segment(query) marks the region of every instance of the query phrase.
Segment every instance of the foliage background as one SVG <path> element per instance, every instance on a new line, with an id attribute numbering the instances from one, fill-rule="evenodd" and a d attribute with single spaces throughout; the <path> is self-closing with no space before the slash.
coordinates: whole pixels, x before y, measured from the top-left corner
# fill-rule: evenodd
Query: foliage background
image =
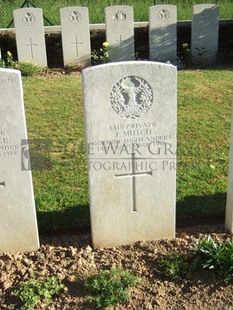
<path id="1" fill-rule="evenodd" d="M 0 9 L 1 15 L 0 24 L 0 28 L 7 28 L 11 22 L 13 17 L 12 10 L 19 8 L 23 5 L 28 6 L 34 5 L 39 8 L 43 9 L 44 16 L 49 20 L 49 22 L 45 20 L 45 25 L 60 25 L 59 10 L 60 8 L 70 6 L 82 6 L 89 7 L 90 23 L 104 23 L 104 8 L 108 6 L 117 5 L 129 5 L 134 7 L 134 21 L 148 21 L 148 11 L 150 6 L 162 4 L 166 4 L 177 5 L 178 13 L 178 20 L 191 20 L 192 16 L 192 9 L 193 5 L 207 3 L 218 4 L 220 7 L 220 18 L 224 19 L 229 18 L 233 18 L 233 6 L 231 0 L 94 0 L 96 1 L 90 0 L 45 0 L 0 0 Z"/>

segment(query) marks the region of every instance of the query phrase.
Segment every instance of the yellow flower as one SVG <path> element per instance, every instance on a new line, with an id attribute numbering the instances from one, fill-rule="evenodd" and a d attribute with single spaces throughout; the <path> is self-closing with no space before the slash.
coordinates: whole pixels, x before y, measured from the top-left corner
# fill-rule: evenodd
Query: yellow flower
<path id="1" fill-rule="evenodd" d="M 184 48 L 188 48 L 188 43 L 183 43 L 182 46 Z"/>
<path id="2" fill-rule="evenodd" d="M 12 55 L 10 51 L 7 51 L 7 56 L 9 57 L 13 56 Z"/>
<path id="3" fill-rule="evenodd" d="M 109 43 L 107 42 L 103 42 L 102 46 L 103 44 L 103 47 L 107 48 L 109 45 Z"/>

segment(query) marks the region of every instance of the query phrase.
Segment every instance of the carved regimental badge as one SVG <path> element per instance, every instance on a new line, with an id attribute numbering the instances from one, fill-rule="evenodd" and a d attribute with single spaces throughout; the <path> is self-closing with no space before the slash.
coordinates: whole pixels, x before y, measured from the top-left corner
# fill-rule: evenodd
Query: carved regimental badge
<path id="1" fill-rule="evenodd" d="M 150 108 L 152 104 L 153 100 L 153 93 L 151 88 L 149 84 L 143 79 L 139 77 L 135 76 L 128 76 L 121 79 L 116 82 L 111 91 L 110 96 L 110 102 L 113 109 L 118 115 L 125 119 L 133 119 L 138 118 L 147 112 Z"/>
<path id="2" fill-rule="evenodd" d="M 158 18 L 163 21 L 165 21 L 169 19 L 170 18 L 170 14 L 168 10 L 164 9 L 163 9 L 161 10 L 160 10 L 158 14 Z"/>
<path id="3" fill-rule="evenodd" d="M 126 19 L 126 13 L 122 12 L 123 11 L 118 11 L 118 13 L 117 11 L 115 15 L 114 13 L 113 20 L 116 21 L 125 21 Z"/>
<path id="4" fill-rule="evenodd" d="M 69 16 L 69 21 L 72 23 L 76 24 L 80 22 L 82 18 L 81 14 L 77 11 L 73 11 Z"/>
<path id="5" fill-rule="evenodd" d="M 32 13 L 28 12 L 25 12 L 27 13 L 23 14 L 22 18 L 22 22 L 27 25 L 30 25 L 35 22 L 36 18 L 35 17 Z"/>

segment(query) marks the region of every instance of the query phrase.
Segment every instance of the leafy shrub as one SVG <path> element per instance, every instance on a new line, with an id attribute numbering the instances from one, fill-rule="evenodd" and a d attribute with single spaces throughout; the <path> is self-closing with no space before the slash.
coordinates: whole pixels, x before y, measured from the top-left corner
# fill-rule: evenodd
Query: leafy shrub
<path id="1" fill-rule="evenodd" d="M 79 73 L 82 69 L 82 65 L 78 63 L 74 63 L 76 62 L 72 63 L 71 63 L 67 65 L 64 67 L 67 72 L 79 71 Z"/>
<path id="2" fill-rule="evenodd" d="M 33 76 L 33 75 L 41 72 L 42 71 L 42 67 L 40 65 L 29 62 L 23 61 L 21 62 L 15 62 L 14 67 L 16 69 L 20 70 L 22 75 L 25 76 Z"/>
<path id="3" fill-rule="evenodd" d="M 53 276 L 52 277 L 44 279 L 45 280 L 40 280 L 33 278 L 27 280 L 19 285 L 19 288 L 15 290 L 13 294 L 20 299 L 23 304 L 21 308 L 23 310 L 27 310 L 34 309 L 35 306 L 42 300 L 49 304 L 52 300 L 53 296 L 58 294 L 62 292 L 65 288 L 63 284 L 60 283 L 57 277 Z M 14 309 L 14 305 L 11 305 L 12 309 Z"/>
<path id="4" fill-rule="evenodd" d="M 91 53 L 91 55 L 92 65 L 96 65 L 103 64 L 109 62 L 109 44 L 108 42 L 104 42 L 102 45 L 102 49 L 101 47 L 97 52 L 97 50 L 93 50 Z"/>
<path id="5" fill-rule="evenodd" d="M 184 62 L 185 66 L 187 66 L 191 65 L 192 61 L 192 58 L 191 49 L 188 44 L 189 43 L 183 43 L 182 46 L 182 50 L 181 48 L 180 55 L 181 53 L 179 60 L 183 62 Z"/>
<path id="6" fill-rule="evenodd" d="M 194 264 L 194 268 L 199 268 L 208 269 L 213 271 L 215 276 L 221 276 L 225 282 L 229 282 L 233 277 L 233 241 L 228 241 L 221 243 L 216 242 L 209 236 L 207 239 L 197 240 L 194 245 L 193 250 L 195 257 Z"/>
<path id="7" fill-rule="evenodd" d="M 89 289 L 92 296 L 89 297 L 90 302 L 94 304 L 101 309 L 106 308 L 118 303 L 126 303 L 129 298 L 129 289 L 137 284 L 139 280 L 139 278 L 133 274 L 125 270 L 121 269 L 114 269 L 114 268 L 110 270 L 100 271 L 100 273 L 96 275 L 89 276 L 86 280 L 86 287 Z"/>
<path id="8" fill-rule="evenodd" d="M 177 280 L 184 277 L 187 273 L 189 269 L 189 267 L 188 258 L 184 255 L 183 255 L 172 254 L 165 258 L 161 258 L 157 260 L 156 265 L 160 272 L 167 278 L 171 280 Z"/>
<path id="9" fill-rule="evenodd" d="M 7 68 L 12 68 L 20 70 L 22 75 L 25 76 L 33 76 L 33 75 L 41 72 L 42 71 L 42 67 L 40 65 L 33 63 L 24 61 L 20 62 L 16 61 L 13 60 L 13 56 L 11 52 L 7 50 L 7 54 L 1 58 L 0 59 L 0 67 Z"/>
<path id="10" fill-rule="evenodd" d="M 0 67 L 7 68 L 13 68 L 15 63 L 14 59 L 13 61 L 13 56 L 11 52 L 9 51 L 6 52 L 8 53 L 1 58 L 0 59 Z"/>

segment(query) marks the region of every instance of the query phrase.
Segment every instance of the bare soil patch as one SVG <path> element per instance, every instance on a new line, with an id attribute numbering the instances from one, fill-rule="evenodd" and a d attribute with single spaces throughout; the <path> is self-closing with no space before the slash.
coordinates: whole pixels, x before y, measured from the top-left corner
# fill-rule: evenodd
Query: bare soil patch
<path id="1" fill-rule="evenodd" d="M 21 282 L 29 278 L 33 274 L 38 278 L 56 275 L 66 286 L 66 291 L 59 296 L 47 307 L 41 303 L 35 309 L 96 309 L 88 303 L 88 293 L 84 285 L 85 277 L 91 273 L 103 269 L 110 269 L 111 267 L 124 268 L 139 275 L 142 279 L 139 285 L 131 291 L 131 297 L 128 304 L 114 306 L 112 309 L 174 309 L 185 310 L 206 309 L 225 310 L 233 305 L 233 283 L 226 284 L 214 281 L 207 271 L 196 273 L 189 272 L 184 279 L 174 282 L 162 278 L 155 266 L 155 262 L 159 257 L 174 253 L 188 253 L 192 244 L 196 238 L 206 237 L 210 234 L 216 241 L 225 241 L 231 237 L 224 232 L 224 225 L 213 225 L 178 229 L 176 239 L 145 242 L 141 241 L 130 245 L 105 249 L 93 249 L 90 234 L 80 235 L 42 236 L 40 250 L 33 252 L 12 254 L 6 253 L 0 255 L 0 309 L 8 309 L 9 304 L 16 302 L 12 292 Z"/>

